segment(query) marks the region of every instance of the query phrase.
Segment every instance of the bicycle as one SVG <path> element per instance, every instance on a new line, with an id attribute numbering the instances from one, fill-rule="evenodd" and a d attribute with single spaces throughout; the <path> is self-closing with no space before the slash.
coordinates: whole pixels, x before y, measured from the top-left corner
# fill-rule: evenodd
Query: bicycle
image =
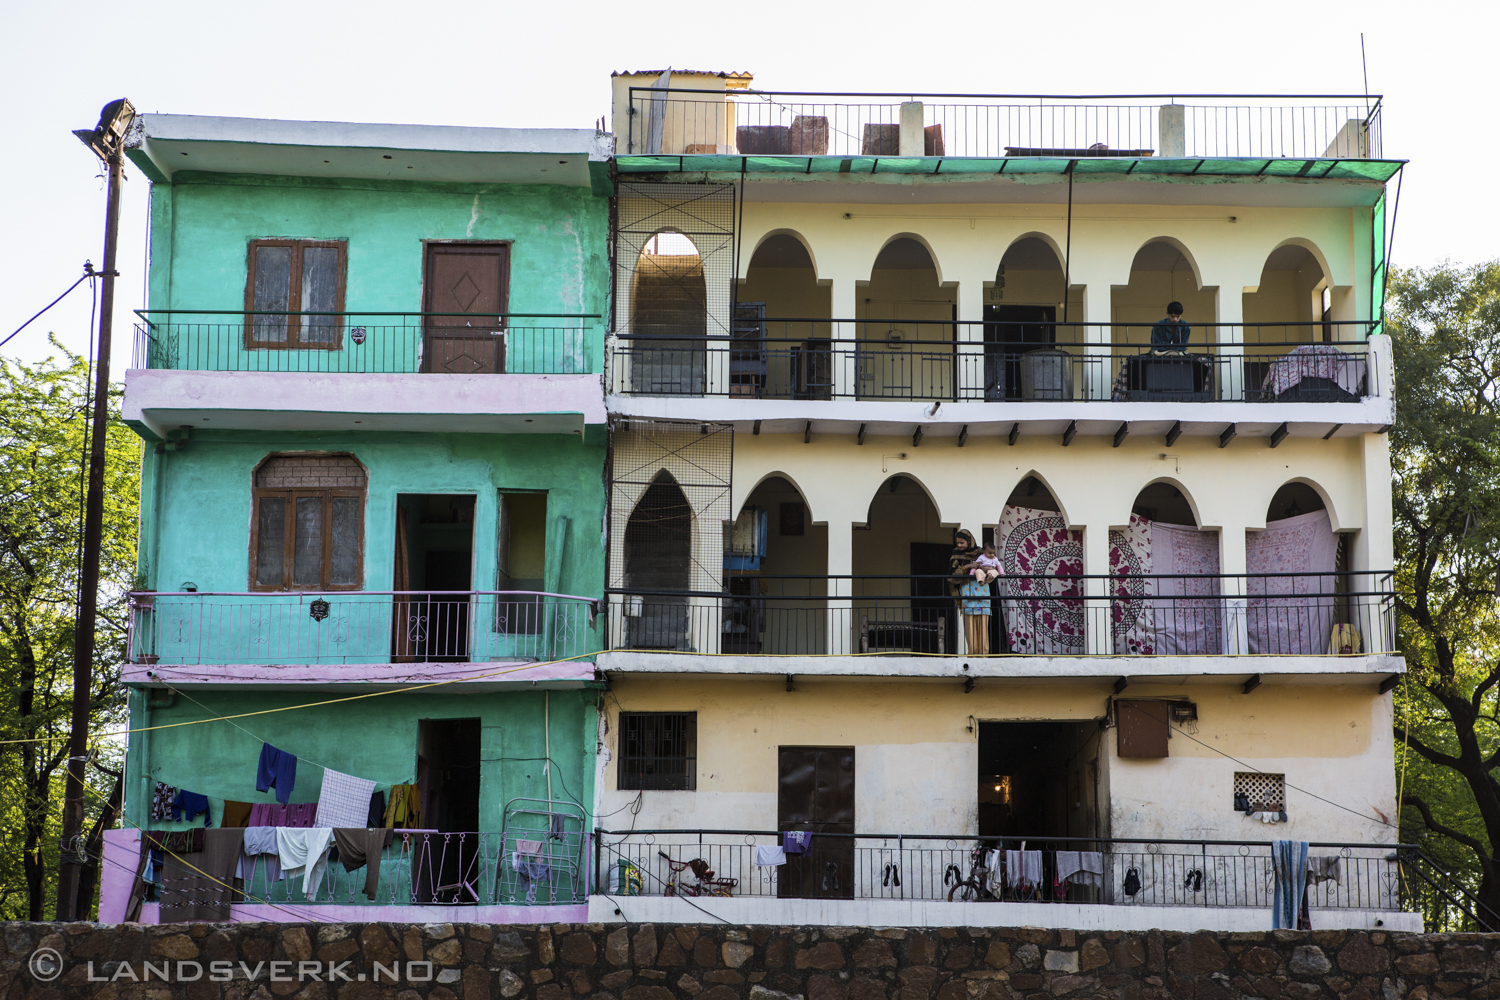
<path id="1" fill-rule="evenodd" d="M 971 852 L 971 870 L 967 878 L 963 878 L 960 867 L 955 864 L 950 864 L 945 871 L 944 880 L 946 886 L 952 878 L 953 882 L 947 897 L 949 901 L 993 901 L 999 899 L 987 886 L 989 869 L 985 862 L 987 849 L 982 845 Z"/>
<path id="2" fill-rule="evenodd" d="M 664 895 L 731 897 L 738 883 L 736 878 L 717 877 L 706 861 L 698 858 L 683 862 L 674 861 L 665 851 L 658 851 L 659 856 L 667 862 L 670 872 L 663 891 Z M 685 871 L 692 871 L 694 882 L 679 881 L 679 875 Z"/>

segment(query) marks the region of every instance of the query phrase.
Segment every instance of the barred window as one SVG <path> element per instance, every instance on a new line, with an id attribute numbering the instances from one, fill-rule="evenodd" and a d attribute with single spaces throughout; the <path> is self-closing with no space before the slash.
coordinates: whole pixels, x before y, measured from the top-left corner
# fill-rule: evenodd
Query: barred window
<path id="1" fill-rule="evenodd" d="M 621 790 L 694 790 L 696 786 L 696 713 L 622 712 L 619 717 L 620 745 L 617 786 Z"/>

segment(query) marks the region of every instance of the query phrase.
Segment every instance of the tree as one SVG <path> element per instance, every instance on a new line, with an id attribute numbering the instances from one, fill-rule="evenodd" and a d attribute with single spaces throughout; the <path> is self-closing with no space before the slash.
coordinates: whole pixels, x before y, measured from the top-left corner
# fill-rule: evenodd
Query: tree
<path id="1" fill-rule="evenodd" d="M 1500 619 L 1497 611 L 1500 559 L 1500 282 L 1500 262 L 1468 268 L 1449 265 L 1392 272 L 1390 326 L 1397 384 L 1392 456 L 1398 637 L 1410 671 L 1397 702 L 1397 755 L 1407 755 L 1401 815 L 1403 839 L 1423 841 L 1431 857 L 1469 885 L 1486 907 L 1500 915 L 1500 862 L 1492 856 L 1500 838 L 1500 784 L 1493 773 L 1500 762 Z"/>
<path id="2" fill-rule="evenodd" d="M 31 365 L 0 359 L 0 741 L 0 763 L 0 794 L 5 814 L 0 832 L 0 919 L 44 919 L 50 899 L 49 880 L 55 877 L 71 699 L 72 657 L 91 388 L 88 363 L 52 340 L 61 354 Z M 93 731 L 123 719 L 117 683 L 127 625 L 125 600 L 134 572 L 139 486 L 139 441 L 118 419 L 110 426 L 105 475 L 106 492 L 98 640 L 92 693 Z M 87 780 L 103 790 L 89 802 L 91 819 L 100 819 L 116 778 L 91 765 Z M 104 747 L 105 766 L 117 772 L 119 754 Z"/>

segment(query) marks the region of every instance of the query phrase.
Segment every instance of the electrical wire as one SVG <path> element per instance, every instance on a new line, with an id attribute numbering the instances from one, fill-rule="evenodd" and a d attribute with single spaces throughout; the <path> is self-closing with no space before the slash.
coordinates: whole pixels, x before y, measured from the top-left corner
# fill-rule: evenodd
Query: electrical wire
<path id="1" fill-rule="evenodd" d="M 74 290 L 81 283 L 97 273 L 93 269 L 90 261 L 84 264 L 84 274 L 66 290 L 41 310 L 35 314 L 9 335 L 0 341 L 0 347 L 2 347 L 38 318 L 49 310 Z"/>

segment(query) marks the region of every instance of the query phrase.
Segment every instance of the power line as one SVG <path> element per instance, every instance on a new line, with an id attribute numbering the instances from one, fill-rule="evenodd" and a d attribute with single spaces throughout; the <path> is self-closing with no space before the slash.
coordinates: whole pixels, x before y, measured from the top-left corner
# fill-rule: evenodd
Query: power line
<path id="1" fill-rule="evenodd" d="M 66 290 L 41 310 L 26 321 L 3 340 L 0 340 L 0 347 L 2 347 L 38 318 L 49 310 L 74 290 L 82 282 L 104 272 L 96 272 L 90 262 L 86 261 L 84 267 L 84 274 Z M 92 334 L 93 325 L 91 321 L 90 329 Z"/>

